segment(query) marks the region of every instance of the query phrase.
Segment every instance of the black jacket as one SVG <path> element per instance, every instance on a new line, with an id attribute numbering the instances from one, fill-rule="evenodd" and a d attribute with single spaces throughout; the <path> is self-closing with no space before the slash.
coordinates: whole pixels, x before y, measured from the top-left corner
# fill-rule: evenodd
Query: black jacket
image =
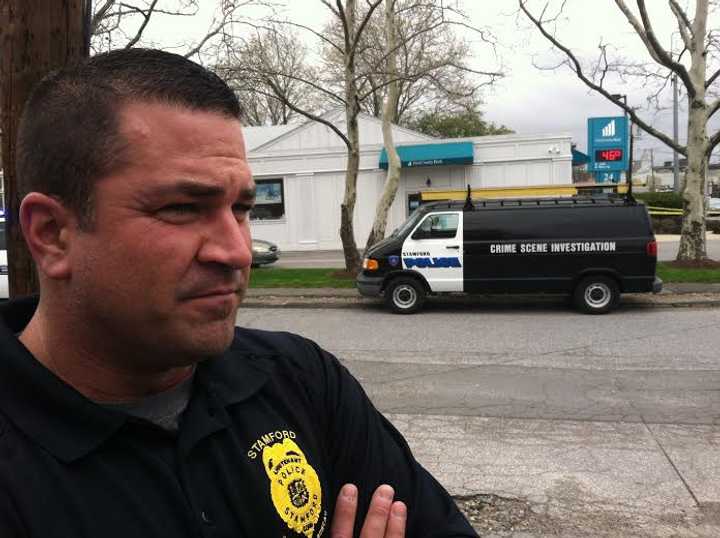
<path id="1" fill-rule="evenodd" d="M 237 329 L 233 345 L 223 356 L 198 364 L 191 398 L 176 436 L 153 424 L 92 403 L 41 365 L 14 336 L 26 324 L 35 308 L 35 302 L 6 304 L 0 329 L 0 533 L 3 538 L 109 538 L 254 537 L 329 536 L 335 499 L 342 484 L 355 482 L 360 492 L 359 524 L 363 520 L 371 494 L 380 483 L 390 483 L 396 490 L 396 497 L 408 504 L 408 536 L 476 536 L 445 490 L 415 461 L 404 439 L 370 403 L 359 384 L 335 358 L 311 342 L 293 334 Z"/>

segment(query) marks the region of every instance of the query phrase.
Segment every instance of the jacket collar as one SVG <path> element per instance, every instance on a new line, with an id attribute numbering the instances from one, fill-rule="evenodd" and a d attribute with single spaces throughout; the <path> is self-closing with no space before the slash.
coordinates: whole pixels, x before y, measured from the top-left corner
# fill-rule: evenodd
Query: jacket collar
<path id="1" fill-rule="evenodd" d="M 124 413 L 106 408 L 88 399 L 41 364 L 23 345 L 16 336 L 29 322 L 38 304 L 38 296 L 8 302 L 0 308 L 0 411 L 19 429 L 60 460 L 68 463 L 81 458 L 96 449 L 123 426 L 129 418 Z M 273 370 L 270 356 L 246 354 L 236 339 L 230 349 L 222 356 L 205 361 L 198 365 L 194 390 L 203 385 L 220 405 L 227 406 L 249 398 L 261 388 Z"/>

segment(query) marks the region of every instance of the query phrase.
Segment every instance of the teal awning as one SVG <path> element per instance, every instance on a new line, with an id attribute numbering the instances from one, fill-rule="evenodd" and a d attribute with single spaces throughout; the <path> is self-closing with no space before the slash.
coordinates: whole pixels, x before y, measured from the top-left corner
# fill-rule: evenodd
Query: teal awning
<path id="1" fill-rule="evenodd" d="M 573 148 L 572 151 L 572 166 L 578 166 L 586 164 L 591 160 L 588 155 Z"/>
<path id="2" fill-rule="evenodd" d="M 402 167 L 432 166 L 466 164 L 472 164 L 474 161 L 474 144 L 471 142 L 457 142 L 455 143 L 421 144 L 417 145 L 398 146 L 397 149 L 401 162 Z M 387 169 L 388 165 L 387 153 L 384 148 L 380 154 L 379 165 L 380 168 Z"/>

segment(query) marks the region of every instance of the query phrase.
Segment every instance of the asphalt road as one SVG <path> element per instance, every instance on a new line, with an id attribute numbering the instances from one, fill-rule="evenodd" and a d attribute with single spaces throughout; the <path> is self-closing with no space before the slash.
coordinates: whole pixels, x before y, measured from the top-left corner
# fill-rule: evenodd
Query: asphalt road
<path id="1" fill-rule="evenodd" d="M 344 267 L 344 259 L 341 251 L 281 252 L 279 261 L 272 265 L 275 267 L 296 268 L 339 268 Z M 679 246 L 679 240 L 663 240 L 658 241 L 658 258 L 661 262 L 675 260 Z M 713 236 L 708 236 L 712 238 L 707 241 L 708 255 L 711 259 L 720 260 L 720 239 Z"/>
<path id="2" fill-rule="evenodd" d="M 381 309 L 335 310 L 311 309 L 240 309 L 238 325 L 296 332 L 313 339 L 338 356 L 362 383 L 377 406 L 385 412 L 415 414 L 669 424 L 720 424 L 720 330 L 720 309 L 646 310 L 619 311 L 607 316 L 585 316 L 551 305 L 532 307 L 519 305 L 468 310 L 439 309 L 412 316 L 396 316 Z"/>
<path id="3" fill-rule="evenodd" d="M 414 316 L 396 316 L 370 304 L 362 308 L 241 308 L 237 319 L 240 325 L 294 331 L 312 338 L 339 357 L 362 383 L 374 403 L 404 435 L 417 458 L 450 492 L 481 504 L 480 518 L 473 521 L 481 536 L 542 538 L 693 537 L 720 536 L 720 467 L 716 453 L 720 442 L 720 330 L 720 309 L 622 309 L 607 316 L 582 316 L 556 304 L 483 304 L 467 308 L 440 305 Z"/>

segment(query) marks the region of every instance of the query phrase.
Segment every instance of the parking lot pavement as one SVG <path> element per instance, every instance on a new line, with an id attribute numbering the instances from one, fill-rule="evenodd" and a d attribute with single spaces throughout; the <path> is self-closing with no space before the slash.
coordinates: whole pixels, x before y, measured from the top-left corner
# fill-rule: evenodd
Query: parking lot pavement
<path id="1" fill-rule="evenodd" d="M 509 529 L 481 535 L 538 537 L 545 536 L 601 537 L 720 536 L 720 464 L 714 455 L 720 439 L 720 431 L 714 425 L 671 425 L 615 422 L 598 422 L 391 414 L 389 418 L 407 439 L 417 458 L 454 495 L 471 495 L 480 491 L 498 498 L 527 504 L 530 510 L 519 513 Z M 490 526 L 476 528 L 481 531 L 494 528 Z"/>

